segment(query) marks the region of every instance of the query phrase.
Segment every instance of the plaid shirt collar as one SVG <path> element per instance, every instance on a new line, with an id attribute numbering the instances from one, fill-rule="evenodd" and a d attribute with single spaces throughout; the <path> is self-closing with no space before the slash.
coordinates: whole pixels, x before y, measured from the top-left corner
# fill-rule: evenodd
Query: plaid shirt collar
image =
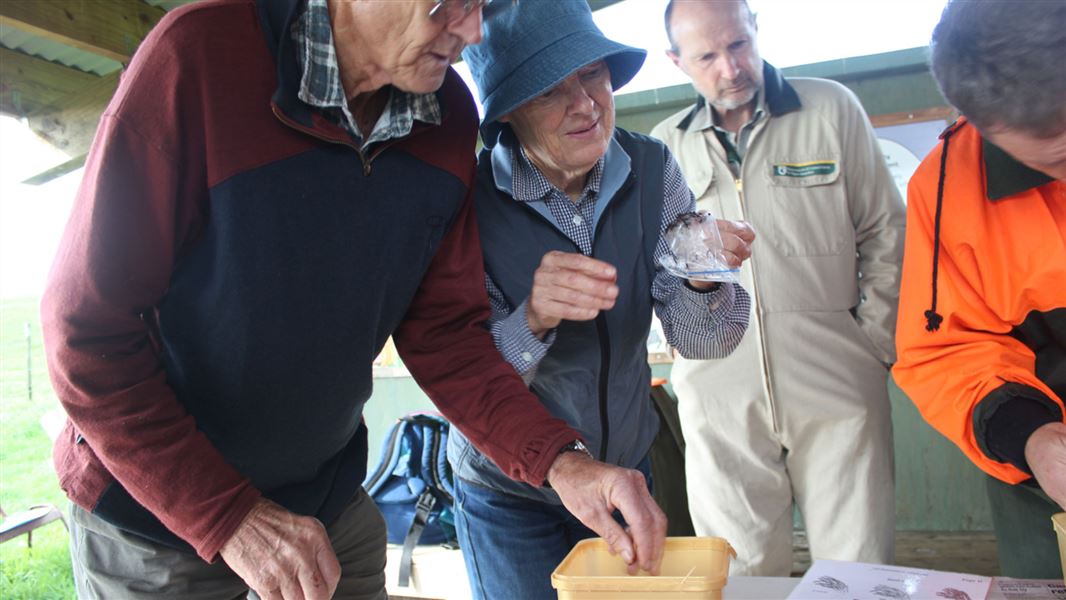
<path id="1" fill-rule="evenodd" d="M 566 198 L 565 193 L 554 186 L 530 160 L 524 149 L 516 142 L 511 149 L 512 159 L 512 194 L 515 199 L 524 202 L 534 202 L 557 194 L 561 197 Z M 603 175 L 605 158 L 601 157 L 595 164 L 589 174 L 582 192 L 578 204 L 590 198 L 595 198 L 599 191 Z"/>
<path id="2" fill-rule="evenodd" d="M 365 148 L 373 143 L 403 137 L 410 133 L 415 120 L 439 126 L 442 119 L 439 101 L 434 93 L 412 94 L 392 87 L 389 101 L 368 138 L 364 141 L 349 109 L 341 80 L 326 0 L 308 0 L 306 11 L 292 24 L 291 34 L 300 51 L 298 57 L 302 72 L 300 88 L 298 96 L 303 102 L 319 108 L 326 117 L 344 129 Z"/>

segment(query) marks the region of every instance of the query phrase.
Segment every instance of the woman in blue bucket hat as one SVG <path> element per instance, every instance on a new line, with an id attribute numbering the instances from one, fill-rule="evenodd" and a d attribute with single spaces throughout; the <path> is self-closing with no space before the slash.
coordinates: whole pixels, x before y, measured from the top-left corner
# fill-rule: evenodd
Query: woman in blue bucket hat
<path id="1" fill-rule="evenodd" d="M 554 415 L 565 420 L 584 436 L 563 449 L 632 469 L 650 484 L 649 449 L 660 425 L 650 399 L 646 343 L 653 310 L 659 315 L 668 342 L 686 356 L 705 359 L 725 356 L 737 346 L 747 326 L 751 300 L 739 285 L 683 280 L 667 272 L 657 260 L 669 251 L 663 232 L 678 216 L 695 210 L 695 202 L 673 158 L 660 141 L 614 128 L 613 91 L 633 78 L 643 63 L 646 52 L 611 41 L 595 26 L 586 0 L 522 0 L 513 9 L 486 14 L 482 43 L 464 50 L 486 110 L 481 130 L 485 146 L 479 157 L 476 205 L 492 314 L 490 325 L 497 347 Z M 592 514 L 587 507 L 563 505 L 554 489 L 533 487 L 510 479 L 456 431 L 449 440 L 448 455 L 456 476 L 456 523 L 473 592 L 477 599 L 556 598 L 549 576 L 577 541 L 596 535 L 581 522 L 597 524 L 612 517 Z M 718 221 L 726 256 L 735 268 L 748 257 L 754 234 L 745 223 Z M 666 530 L 662 512 L 654 516 Z"/>

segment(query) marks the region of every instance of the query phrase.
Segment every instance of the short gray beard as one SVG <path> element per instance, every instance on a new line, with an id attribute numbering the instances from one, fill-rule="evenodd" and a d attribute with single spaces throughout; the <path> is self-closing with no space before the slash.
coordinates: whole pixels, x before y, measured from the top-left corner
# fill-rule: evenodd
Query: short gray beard
<path id="1" fill-rule="evenodd" d="M 754 99 L 758 91 L 758 86 L 753 84 L 750 93 L 742 99 L 733 100 L 733 99 L 728 100 L 720 98 L 709 101 L 712 106 L 720 111 L 731 111 L 746 105 Z"/>

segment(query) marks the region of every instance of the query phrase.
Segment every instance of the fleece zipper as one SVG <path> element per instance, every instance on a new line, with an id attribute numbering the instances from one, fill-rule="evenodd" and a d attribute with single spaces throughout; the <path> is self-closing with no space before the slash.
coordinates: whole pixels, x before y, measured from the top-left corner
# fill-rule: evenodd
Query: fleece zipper
<path id="1" fill-rule="evenodd" d="M 317 139 L 330 143 L 347 146 L 355 151 L 360 157 L 364 176 L 370 176 L 372 172 L 372 162 L 389 148 L 402 140 L 407 140 L 420 132 L 423 128 L 415 126 L 408 135 L 390 139 L 382 143 L 369 155 L 349 140 L 326 136 L 311 128 L 302 125 L 285 116 L 276 104 L 272 103 L 271 108 L 276 118 L 287 126 Z"/>

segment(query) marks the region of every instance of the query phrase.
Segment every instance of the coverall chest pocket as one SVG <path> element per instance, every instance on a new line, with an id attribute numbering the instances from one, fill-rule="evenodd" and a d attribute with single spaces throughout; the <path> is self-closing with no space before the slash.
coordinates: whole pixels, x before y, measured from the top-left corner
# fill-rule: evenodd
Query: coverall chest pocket
<path id="1" fill-rule="evenodd" d="M 854 234 L 849 215 L 844 181 L 840 174 L 842 165 L 838 157 L 819 159 L 795 160 L 784 159 L 769 161 L 763 166 L 765 176 L 769 181 L 769 210 L 773 236 L 768 240 L 787 256 L 832 256 L 840 254 L 850 245 L 854 252 Z"/>

